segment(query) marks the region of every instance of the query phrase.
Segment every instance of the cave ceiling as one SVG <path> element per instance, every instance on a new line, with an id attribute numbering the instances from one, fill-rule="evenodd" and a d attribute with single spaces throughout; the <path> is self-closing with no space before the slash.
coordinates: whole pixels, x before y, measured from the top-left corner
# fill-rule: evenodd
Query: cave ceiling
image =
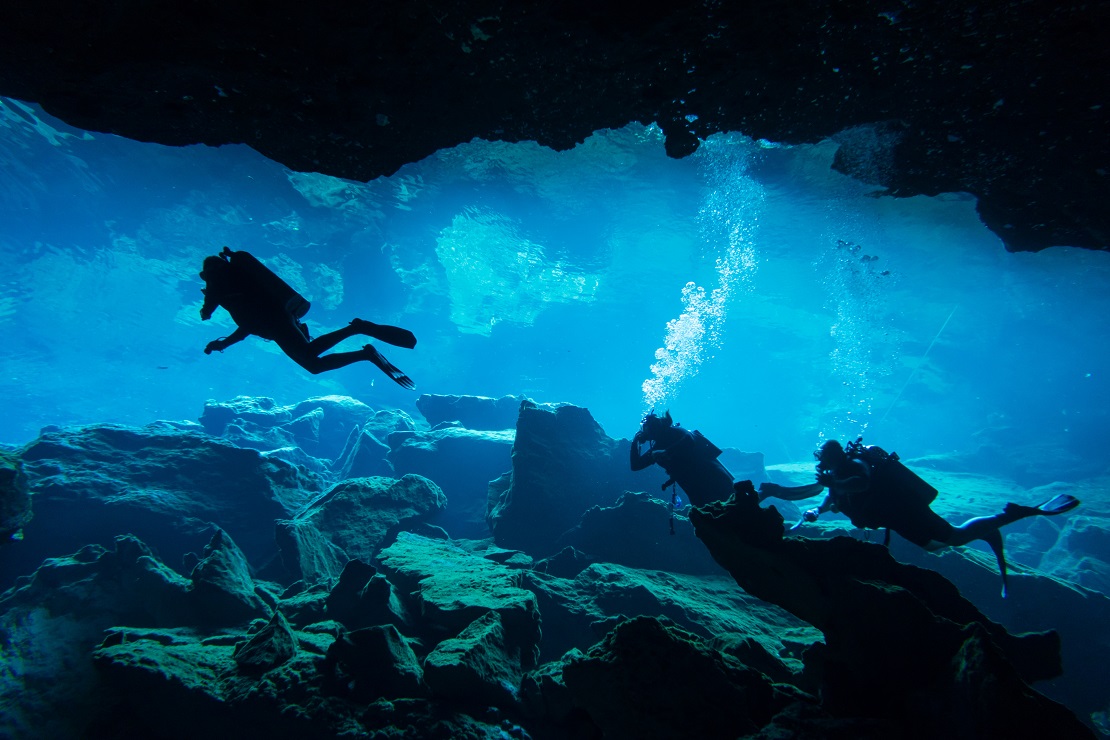
<path id="1" fill-rule="evenodd" d="M 842 143 L 834 167 L 881 185 L 894 197 L 962 191 L 976 195 L 980 217 L 1010 250 L 1035 250 L 1058 245 L 1103 249 L 1110 246 L 1110 95 L 1110 3 L 849 1 L 656 3 L 626 0 L 521 2 L 473 0 L 282 2 L 103 0 L 7 0 L 0 12 L 0 94 L 35 103 L 75 127 L 170 145 L 243 143 L 289 168 L 366 181 L 473 138 L 514 142 L 531 140 L 562 151 L 596 131 L 637 122 L 661 126 L 670 156 L 686 156 L 711 134 L 727 130 L 788 145 L 835 138 Z"/>

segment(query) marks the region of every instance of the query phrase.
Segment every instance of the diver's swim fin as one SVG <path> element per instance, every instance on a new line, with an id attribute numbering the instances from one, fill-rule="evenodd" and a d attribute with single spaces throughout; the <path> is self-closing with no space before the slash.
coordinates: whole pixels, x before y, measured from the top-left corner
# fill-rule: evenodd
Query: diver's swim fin
<path id="1" fill-rule="evenodd" d="M 775 498 L 787 501 L 798 501 L 818 495 L 824 490 L 824 486 L 817 483 L 793 487 L 783 486 L 769 482 L 760 483 L 759 498 L 760 502 L 767 498 Z"/>
<path id="2" fill-rule="evenodd" d="M 1004 552 L 1003 539 L 1001 532 L 996 529 L 981 539 L 990 546 L 996 557 L 1002 581 L 1002 589 L 1001 594 L 1002 598 L 1007 598 L 1008 582 L 1007 564 Z"/>
<path id="3" fill-rule="evenodd" d="M 1064 513 L 1075 508 L 1080 504 L 1080 500 L 1068 494 L 1061 494 L 1035 507 L 1041 515 L 1051 516 Z"/>
<path id="4" fill-rule="evenodd" d="M 410 331 L 399 327 L 379 324 L 360 319 L 356 319 L 351 322 L 359 332 L 371 337 L 395 346 L 410 349 L 414 348 L 417 342 L 415 335 Z"/>

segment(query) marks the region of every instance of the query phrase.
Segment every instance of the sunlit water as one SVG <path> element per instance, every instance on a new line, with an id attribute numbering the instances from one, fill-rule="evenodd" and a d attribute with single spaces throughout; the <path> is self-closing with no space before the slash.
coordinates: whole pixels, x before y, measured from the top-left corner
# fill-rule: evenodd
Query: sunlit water
<path id="1" fill-rule="evenodd" d="M 666 158 L 659 130 L 636 125 L 597 134 L 562 154 L 534 145 L 472 141 L 369 184 L 289 171 L 241 146 L 170 148 L 73 130 L 30 106 L 3 100 L 0 113 L 0 252 L 3 256 L 0 323 L 5 339 L 0 365 L 0 443 L 25 443 L 44 425 L 197 418 L 206 400 L 258 394 L 286 403 L 334 392 L 415 413 L 413 395 L 365 363 L 314 378 L 258 338 L 206 357 L 204 344 L 232 330 L 225 313 L 201 323 L 199 263 L 225 245 L 255 253 L 313 301 L 307 322 L 317 334 L 359 317 L 410 327 L 420 339 L 417 349 L 381 348 L 425 393 L 514 394 L 587 406 L 611 436 L 632 436 L 644 411 L 655 406 L 724 446 L 765 452 L 768 462 L 802 460 L 823 438 L 858 436 L 911 455 L 965 452 L 998 440 L 1035 441 L 1059 451 L 1059 460 L 1101 459 L 1110 437 L 1106 339 L 1110 322 L 1110 255 L 1071 249 L 1012 255 L 977 221 L 974 199 L 960 194 L 901 200 L 875 196 L 877 187 L 830 171 L 836 142 L 793 148 L 751 141 L 737 134 L 716 136 L 685 161 Z"/>

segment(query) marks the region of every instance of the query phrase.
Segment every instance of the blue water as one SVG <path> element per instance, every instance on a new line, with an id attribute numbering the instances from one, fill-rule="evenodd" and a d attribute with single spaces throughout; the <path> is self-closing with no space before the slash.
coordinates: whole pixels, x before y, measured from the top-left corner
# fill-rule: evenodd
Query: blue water
<path id="1" fill-rule="evenodd" d="M 647 408 L 669 408 L 676 420 L 725 446 L 766 453 L 768 463 L 803 460 L 823 438 L 858 436 L 909 455 L 969 454 L 986 444 L 1038 447 L 1047 482 L 1079 468 L 1104 465 L 1110 434 L 1107 341 L 1110 325 L 1110 254 L 1063 248 L 1013 255 L 977 220 L 974 198 L 961 194 L 905 199 L 874 197 L 878 187 L 831 171 L 836 142 L 787 148 L 734 135 L 715 135 L 690 159 L 667 159 L 659 129 L 637 125 L 599 133 L 561 154 L 532 144 L 470 142 L 368 184 L 288 170 L 242 146 L 172 148 L 75 130 L 30 105 L 0 98 L 0 328 L 5 340 L 0 362 L 0 443 L 26 443 L 45 425 L 196 419 L 207 400 L 254 394 L 289 404 L 314 395 L 345 393 L 376 407 L 414 408 L 417 393 L 519 395 L 586 406 L 612 437 L 630 437 Z M 224 245 L 254 252 L 313 302 L 307 321 L 316 335 L 358 317 L 408 327 L 420 337 L 417 349 L 381 348 L 419 387 L 407 392 L 365 362 L 314 378 L 257 337 L 208 357 L 204 344 L 232 330 L 225 312 L 202 324 L 199 264 Z M 876 142 L 875 168 L 882 171 L 882 142 Z"/>

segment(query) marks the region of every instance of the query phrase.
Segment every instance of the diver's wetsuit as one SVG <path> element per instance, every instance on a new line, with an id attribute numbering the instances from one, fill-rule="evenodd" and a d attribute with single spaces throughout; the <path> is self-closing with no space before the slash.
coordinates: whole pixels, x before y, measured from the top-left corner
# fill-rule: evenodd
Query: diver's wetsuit
<path id="1" fill-rule="evenodd" d="M 247 262 L 256 259 L 247 252 L 231 252 L 226 278 L 207 286 L 202 314 L 210 315 L 218 305 L 227 310 L 238 327 L 250 334 L 275 342 L 290 356 L 303 351 L 308 340 L 300 327 L 300 322 L 290 312 L 277 293 L 257 278 L 257 268 Z"/>
<path id="2" fill-rule="evenodd" d="M 844 467 L 836 471 L 839 478 L 849 478 L 855 475 L 865 475 L 871 483 L 866 490 L 855 492 L 840 491 L 834 486 L 829 489 L 834 506 L 851 520 L 854 525 L 861 528 L 888 528 L 919 547 L 926 547 L 930 541 L 946 543 L 952 535 L 953 527 L 919 498 L 893 487 L 886 486 L 872 474 L 870 466 L 861 460 L 853 458 L 847 461 Z"/>
<path id="3" fill-rule="evenodd" d="M 653 447 L 641 455 L 634 444 L 631 451 L 634 470 L 642 469 L 653 463 L 659 464 L 682 489 L 692 505 L 701 506 L 714 501 L 728 499 L 733 493 L 733 476 L 709 449 L 709 445 L 698 440 L 693 432 L 680 427 L 669 427 L 661 432 Z M 653 452 L 665 453 L 660 460 L 652 455 Z"/>

